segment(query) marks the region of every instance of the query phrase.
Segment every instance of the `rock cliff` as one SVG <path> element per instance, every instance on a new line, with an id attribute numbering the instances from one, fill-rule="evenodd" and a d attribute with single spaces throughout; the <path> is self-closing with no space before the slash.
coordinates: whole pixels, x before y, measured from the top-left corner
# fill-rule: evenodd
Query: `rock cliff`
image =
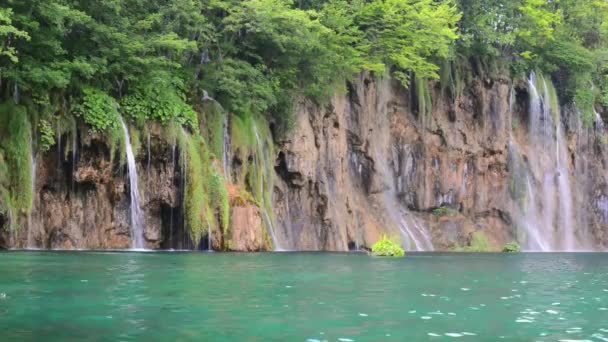
<path id="1" fill-rule="evenodd" d="M 515 239 L 525 245 L 531 233 L 521 218 L 530 212 L 517 195 L 517 179 L 524 177 L 518 171 L 531 169 L 537 157 L 529 129 L 531 98 L 527 84 L 514 84 L 507 78 L 473 80 L 458 94 L 433 82 L 429 83 L 430 109 L 412 88 L 408 91 L 394 81 L 362 75 L 348 84 L 346 94 L 335 95 L 331 103 L 321 106 L 308 102 L 297 103 L 295 126 L 288 139 L 275 142 L 275 149 L 257 149 L 272 152 L 269 157 L 274 163 L 273 183 L 269 184 L 272 212 L 264 219 L 264 204 L 242 195 L 247 190 L 245 182 L 230 190 L 230 226 L 228 230 L 215 229 L 195 247 L 184 227 L 182 152 L 165 138 L 162 125 L 150 127 L 146 151 L 140 152 L 137 159 L 142 191 L 146 247 L 154 249 L 214 249 L 252 251 L 272 249 L 271 235 L 285 250 L 344 250 L 367 249 L 384 234 L 399 237 L 408 250 L 449 250 L 470 244 L 475 234 L 481 231 L 495 249 Z M 31 214 L 17 213 L 0 215 L 0 247 L 14 248 L 85 249 L 125 249 L 130 247 L 129 197 L 126 167 L 112 155 L 109 142 L 79 126 L 72 142 L 67 134 L 50 153 L 37 154 L 34 205 Z M 608 245 L 608 152 L 605 130 L 599 118 L 592 128 L 583 129 L 573 109 L 563 109 L 561 119 L 565 131 L 567 161 L 553 177 L 566 173 L 572 190 L 573 234 L 578 249 L 605 249 Z M 234 175 L 231 180 L 238 178 L 245 162 L 260 168 L 253 157 L 256 149 L 231 151 L 224 162 Z M 547 213 L 542 193 L 533 200 Z M 536 189 L 543 181 L 529 176 L 530 187 Z M 551 234 L 560 235 L 559 227 Z"/>

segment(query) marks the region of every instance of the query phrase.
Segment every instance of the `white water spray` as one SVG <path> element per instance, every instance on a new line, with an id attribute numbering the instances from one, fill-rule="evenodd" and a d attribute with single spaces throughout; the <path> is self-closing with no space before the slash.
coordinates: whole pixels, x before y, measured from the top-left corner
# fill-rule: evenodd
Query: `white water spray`
<path id="1" fill-rule="evenodd" d="M 531 73 L 528 83 L 530 97 L 529 118 L 529 131 L 530 139 L 528 155 L 528 164 L 524 163 L 519 148 L 513 139 L 509 147 L 512 182 L 512 193 L 518 194 L 516 199 L 520 208 L 518 223 L 525 233 L 524 249 L 534 251 L 571 251 L 587 247 L 577 237 L 574 228 L 575 220 L 572 199 L 571 183 L 568 168 L 568 153 L 564 130 L 560 118 L 561 112 L 552 85 L 543 78 L 537 79 L 536 75 Z M 536 197 L 539 192 L 543 197 Z"/>
<path id="2" fill-rule="evenodd" d="M 133 152 L 128 129 L 122 118 L 120 118 L 121 124 L 124 132 L 126 148 L 128 170 L 130 185 L 131 213 L 131 224 L 132 246 L 133 249 L 144 249 L 143 222 L 143 217 L 141 211 L 140 199 L 138 187 L 138 177 L 135 159 Z"/>
<path id="3" fill-rule="evenodd" d="M 268 232 L 272 238 L 275 251 L 281 251 L 283 250 L 274 228 L 271 218 L 266 207 L 272 203 L 266 203 L 266 199 L 264 195 L 264 184 L 270 174 L 268 158 L 265 152 L 264 143 L 259 134 L 256 124 L 254 122 L 253 129 L 257 143 L 257 148 L 258 160 L 261 165 L 258 165 L 258 172 L 264 172 L 263 180 L 260 184 L 259 193 L 261 197 L 261 211 Z"/>
<path id="4" fill-rule="evenodd" d="M 229 115 L 225 114 L 224 118 L 223 129 L 223 166 L 224 176 L 226 180 L 230 182 L 230 142 L 229 119 Z"/>
<path id="5" fill-rule="evenodd" d="M 390 223 L 396 224 L 405 241 L 404 246 L 406 250 L 425 251 L 432 251 L 434 248 L 430 236 L 427 231 L 414 215 L 399 202 L 396 189 L 394 182 L 394 176 L 387 163 L 386 156 L 390 153 L 385 153 L 380 150 L 381 146 L 390 147 L 390 137 L 387 136 L 385 141 L 377 141 L 375 145 L 376 149 L 372 150 L 374 157 L 376 170 L 380 175 L 380 179 L 385 180 L 385 184 L 387 188 L 383 193 L 381 199 L 384 206 Z M 379 131 L 389 131 L 386 126 L 390 125 L 389 120 L 388 103 L 391 96 L 389 78 L 387 77 L 378 81 L 376 112 L 379 113 L 377 124 L 385 126 Z"/>
<path id="6" fill-rule="evenodd" d="M 34 206 L 35 202 L 36 190 L 36 172 L 37 168 L 36 159 L 33 143 L 33 132 L 34 131 L 30 130 L 30 138 L 29 142 L 30 146 L 30 163 L 31 171 L 30 169 L 31 185 L 31 189 L 32 207 L 27 217 L 27 249 L 35 248 L 33 241 L 32 230 L 33 230 L 31 212 L 35 210 Z"/>

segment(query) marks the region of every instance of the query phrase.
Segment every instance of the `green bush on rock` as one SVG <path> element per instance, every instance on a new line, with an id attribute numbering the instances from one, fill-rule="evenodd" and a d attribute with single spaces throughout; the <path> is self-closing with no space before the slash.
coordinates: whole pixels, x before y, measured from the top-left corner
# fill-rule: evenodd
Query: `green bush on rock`
<path id="1" fill-rule="evenodd" d="M 509 242 L 511 243 L 507 243 L 503 248 L 502 251 L 506 253 L 516 253 L 521 252 L 521 246 L 516 242 Z"/>
<path id="2" fill-rule="evenodd" d="M 384 236 L 380 240 L 373 245 L 372 250 L 373 255 L 378 256 L 401 257 L 403 257 L 405 254 L 404 250 L 401 247 L 397 239 L 390 239 Z"/>

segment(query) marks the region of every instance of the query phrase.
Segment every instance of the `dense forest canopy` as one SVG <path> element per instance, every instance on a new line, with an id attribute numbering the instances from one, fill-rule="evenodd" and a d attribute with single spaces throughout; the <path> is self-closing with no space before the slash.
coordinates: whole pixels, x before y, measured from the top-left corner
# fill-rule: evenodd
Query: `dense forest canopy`
<path id="1" fill-rule="evenodd" d="M 477 60 L 488 69 L 503 59 L 514 76 L 520 76 L 534 69 L 553 75 L 559 85 L 564 102 L 575 98 L 582 110 L 608 101 L 605 76 L 608 4 L 601 0 L 517 0 L 444 0 L 326 0 L 246 0 L 179 0 L 169 1 L 113 0 L 89 1 L 67 0 L 6 0 L 0 9 L 0 76 L 2 80 L 2 97 L 29 97 L 49 115 L 56 114 L 62 107 L 80 114 L 95 129 L 104 129 L 114 121 L 98 112 L 94 105 L 114 101 L 129 117 L 162 120 L 176 119 L 193 126 L 192 104 L 205 91 L 234 113 L 254 112 L 267 115 L 279 123 L 287 124 L 293 97 L 309 97 L 321 102 L 344 84 L 344 80 L 363 70 L 382 73 L 387 69 L 407 87 L 411 74 L 425 79 L 438 78 L 441 60 Z"/>
<path id="2" fill-rule="evenodd" d="M 552 76 L 562 103 L 575 103 L 587 124 L 592 122 L 595 110 L 608 105 L 608 3 L 604 0 L 96 0 L 4 0 L 0 6 L 0 192 L 17 207 L 27 211 L 29 199 L 18 189 L 29 186 L 25 163 L 31 153 L 23 146 L 36 135 L 38 150 L 45 151 L 56 142 L 56 122 L 80 120 L 88 125 L 91 131 L 112 134 L 119 128 L 120 114 L 137 126 L 152 121 L 182 125 L 195 135 L 200 134 L 201 100 L 210 96 L 236 117 L 261 116 L 271 122 L 276 134 L 284 134 L 291 125 L 294 100 L 307 98 L 321 104 L 343 89 L 346 81 L 365 71 L 382 77 L 388 72 L 405 87 L 433 79 L 462 83 L 468 71 L 488 78 L 504 74 L 520 80 L 534 70 Z"/>

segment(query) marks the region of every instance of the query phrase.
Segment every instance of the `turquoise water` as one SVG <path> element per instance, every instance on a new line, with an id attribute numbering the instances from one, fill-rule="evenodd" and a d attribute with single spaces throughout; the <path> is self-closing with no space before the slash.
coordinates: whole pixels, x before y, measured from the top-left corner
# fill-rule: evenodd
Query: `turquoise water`
<path id="1" fill-rule="evenodd" d="M 509 341 L 608 340 L 608 254 L 411 254 L 402 259 L 373 258 L 362 254 L 328 254 L 296 253 L 261 254 L 182 253 L 98 253 L 0 252 L 0 341 L 136 340 L 157 341 L 259 341 L 276 340 L 299 341 L 411 341 L 430 340 Z"/>

